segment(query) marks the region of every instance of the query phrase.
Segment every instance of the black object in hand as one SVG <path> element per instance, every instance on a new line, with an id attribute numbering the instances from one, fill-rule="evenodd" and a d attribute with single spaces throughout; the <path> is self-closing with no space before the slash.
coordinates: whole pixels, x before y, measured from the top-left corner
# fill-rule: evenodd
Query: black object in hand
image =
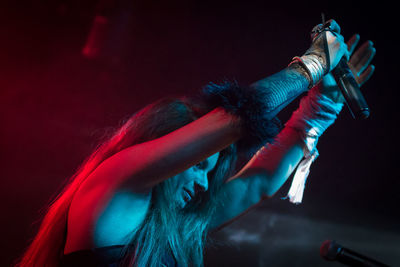
<path id="1" fill-rule="evenodd" d="M 337 66 L 331 71 L 346 101 L 346 103 L 354 119 L 367 119 L 370 113 L 369 108 L 364 97 L 361 92 L 358 84 L 348 65 L 345 56 L 339 62 Z"/>

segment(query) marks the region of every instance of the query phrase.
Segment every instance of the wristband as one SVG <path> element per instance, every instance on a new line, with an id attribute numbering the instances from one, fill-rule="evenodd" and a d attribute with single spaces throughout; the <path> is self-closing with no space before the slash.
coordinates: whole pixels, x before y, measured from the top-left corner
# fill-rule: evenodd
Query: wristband
<path id="1" fill-rule="evenodd" d="M 294 57 L 289 65 L 289 66 L 296 63 L 302 66 L 307 72 L 309 76 L 310 80 L 309 88 L 311 88 L 319 82 L 322 78 L 325 72 L 323 67 L 320 61 L 318 56 L 313 54 L 307 54 L 309 55 L 304 55 L 300 57 Z"/>

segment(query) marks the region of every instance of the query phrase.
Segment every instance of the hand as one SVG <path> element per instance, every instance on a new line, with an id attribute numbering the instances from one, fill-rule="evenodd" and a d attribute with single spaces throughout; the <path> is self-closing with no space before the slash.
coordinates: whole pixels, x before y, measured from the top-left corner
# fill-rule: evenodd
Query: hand
<path id="1" fill-rule="evenodd" d="M 335 22 L 337 21 L 330 19 L 332 20 L 327 21 L 325 25 L 319 24 L 313 28 L 311 37 L 313 41 L 311 47 L 306 51 L 305 55 L 313 54 L 319 56 L 325 73 L 327 73 L 334 69 L 340 60 L 347 52 L 347 47 L 345 43 L 342 35 L 340 35 L 340 26 Z M 324 37 L 325 33 L 329 52 L 329 58 L 327 58 L 327 53 L 326 55 Z"/>
<path id="2" fill-rule="evenodd" d="M 354 53 L 354 51 L 360 39 L 360 35 L 356 34 L 351 37 L 347 43 L 348 54 L 350 57 L 348 64 L 359 86 L 362 86 L 372 75 L 376 67 L 370 64 L 376 53 L 376 50 L 373 46 L 372 41 L 367 41 L 360 46 Z M 322 84 L 322 93 L 329 97 L 334 101 L 338 103 L 344 103 L 345 100 L 340 91 L 332 74 L 329 73 L 323 77 Z"/>
<path id="3" fill-rule="evenodd" d="M 360 37 L 357 33 L 350 38 L 347 44 L 349 52 L 349 55 L 353 55 L 349 59 L 348 64 L 359 86 L 362 86 L 372 75 L 375 69 L 374 65 L 370 64 L 376 53 L 376 49 L 373 46 L 373 41 L 368 41 L 363 43 L 359 49 L 352 54 L 360 39 Z"/>

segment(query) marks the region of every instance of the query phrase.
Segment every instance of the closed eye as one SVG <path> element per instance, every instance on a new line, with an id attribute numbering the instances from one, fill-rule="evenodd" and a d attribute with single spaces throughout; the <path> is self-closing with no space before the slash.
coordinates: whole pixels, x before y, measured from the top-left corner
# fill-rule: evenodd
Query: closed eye
<path id="1" fill-rule="evenodd" d="M 203 161 L 195 165 L 196 167 L 196 168 L 204 170 L 205 169 L 208 167 L 208 161 Z"/>

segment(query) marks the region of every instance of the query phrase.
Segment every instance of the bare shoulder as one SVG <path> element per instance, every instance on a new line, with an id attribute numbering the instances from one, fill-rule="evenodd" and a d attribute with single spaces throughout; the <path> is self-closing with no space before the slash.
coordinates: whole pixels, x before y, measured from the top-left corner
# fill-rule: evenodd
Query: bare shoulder
<path id="1" fill-rule="evenodd" d="M 91 248 L 126 244 L 130 239 L 135 230 L 143 221 L 150 205 L 151 195 L 151 191 L 139 193 L 127 188 L 108 189 L 100 184 L 97 186 L 84 187 L 76 193 L 71 204 L 68 216 L 67 238 L 64 253 L 66 254 L 74 251 Z"/>
<path id="2" fill-rule="evenodd" d="M 114 245 L 119 245 L 128 243 L 137 228 L 144 220 L 150 205 L 151 193 L 139 193 L 124 189 L 117 191 L 106 206 L 103 211 L 99 213 L 99 216 L 94 226 L 94 242 L 96 247 L 100 247 Z"/>

